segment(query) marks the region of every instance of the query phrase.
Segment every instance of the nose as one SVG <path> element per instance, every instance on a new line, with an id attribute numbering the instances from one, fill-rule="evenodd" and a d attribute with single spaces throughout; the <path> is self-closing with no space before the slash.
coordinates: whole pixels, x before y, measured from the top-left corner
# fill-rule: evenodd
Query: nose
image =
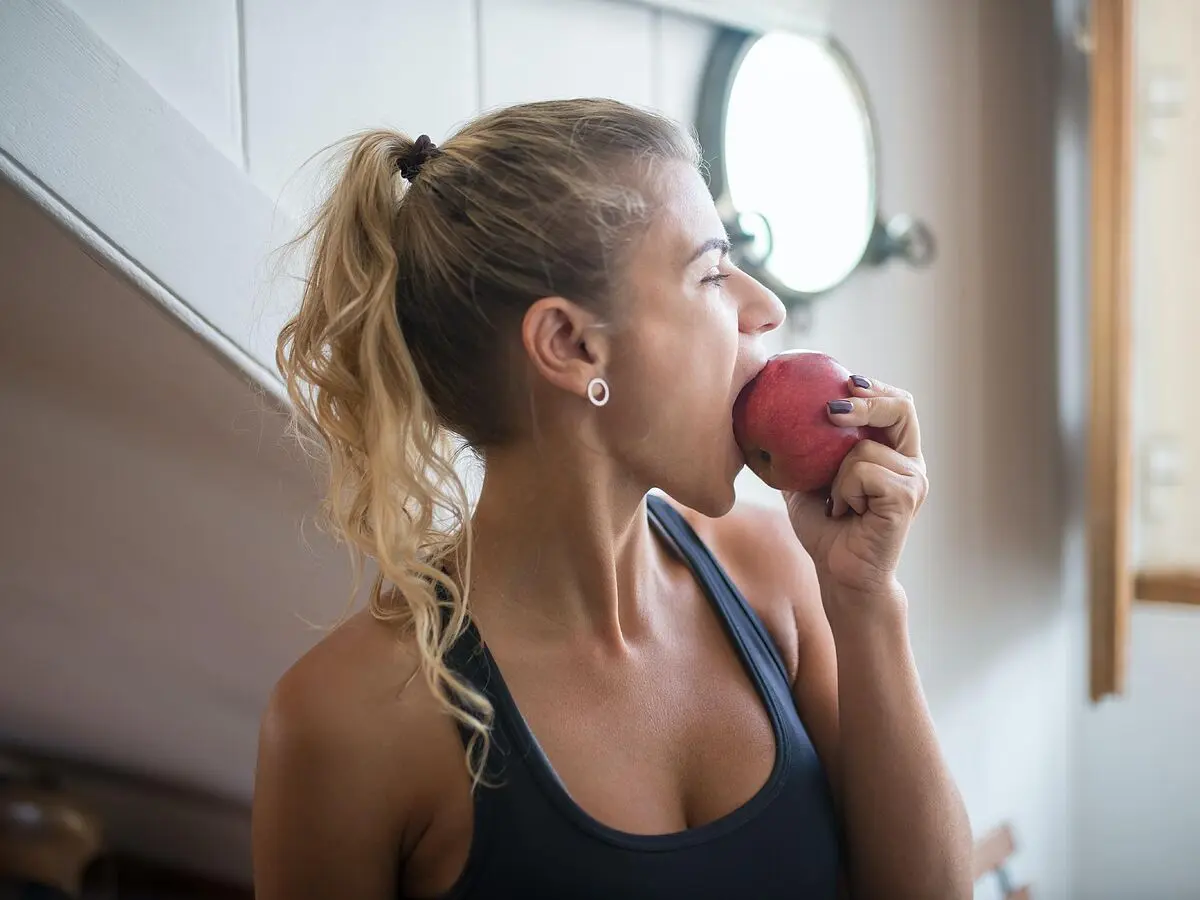
<path id="1" fill-rule="evenodd" d="M 752 336 L 765 334 L 778 328 L 786 318 L 786 309 L 778 297 L 768 288 L 748 273 L 742 272 L 740 289 L 739 328 L 742 333 Z"/>

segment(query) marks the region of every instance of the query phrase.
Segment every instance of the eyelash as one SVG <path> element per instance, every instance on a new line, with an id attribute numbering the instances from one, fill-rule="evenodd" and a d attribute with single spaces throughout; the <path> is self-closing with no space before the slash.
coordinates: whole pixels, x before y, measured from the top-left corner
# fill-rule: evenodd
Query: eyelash
<path id="1" fill-rule="evenodd" d="M 704 277 L 701 283 L 706 284 L 720 284 L 730 277 L 730 273 L 718 273 Z"/>

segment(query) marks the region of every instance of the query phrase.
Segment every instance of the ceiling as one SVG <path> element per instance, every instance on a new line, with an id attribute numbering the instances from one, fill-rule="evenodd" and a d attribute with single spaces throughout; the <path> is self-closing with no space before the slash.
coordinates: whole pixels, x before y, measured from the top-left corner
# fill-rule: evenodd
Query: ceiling
<path id="1" fill-rule="evenodd" d="M 350 574 L 344 555 L 312 526 L 318 491 L 310 466 L 284 432 L 285 418 L 270 400 L 149 299 L 101 265 L 26 198 L 0 181 L 0 556 L 0 748 L 18 748 L 88 765 L 78 782 L 108 816 L 113 842 L 219 874 L 245 876 L 248 867 L 247 824 L 259 717 L 271 684 L 320 635 L 302 619 L 329 624 L 344 610 Z"/>

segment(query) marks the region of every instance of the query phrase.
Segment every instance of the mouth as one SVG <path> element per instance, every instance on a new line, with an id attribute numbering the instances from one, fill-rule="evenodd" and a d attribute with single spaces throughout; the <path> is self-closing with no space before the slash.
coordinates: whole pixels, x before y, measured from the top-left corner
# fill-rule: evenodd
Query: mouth
<path id="1" fill-rule="evenodd" d="M 748 461 L 731 430 L 729 440 L 731 467 L 735 475 L 748 465 Z"/>
<path id="2" fill-rule="evenodd" d="M 750 373 L 742 380 L 734 394 L 734 401 L 739 396 L 744 388 L 759 375 L 766 366 L 767 361 L 764 357 L 756 360 L 751 368 Z"/>

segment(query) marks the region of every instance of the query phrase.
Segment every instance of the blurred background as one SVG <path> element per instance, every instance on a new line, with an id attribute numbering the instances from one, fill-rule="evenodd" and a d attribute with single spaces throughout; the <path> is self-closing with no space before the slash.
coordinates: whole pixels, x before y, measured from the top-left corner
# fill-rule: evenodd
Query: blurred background
<path id="1" fill-rule="evenodd" d="M 1194 761 L 1200 726 L 1200 421 L 1190 397 L 1200 320 L 1196 209 L 1200 204 L 1200 0 L 308 0 L 0 0 L 0 720 L 0 874 L 86 897 L 249 897 L 249 814 L 259 716 L 273 682 L 345 608 L 349 564 L 312 523 L 320 485 L 290 439 L 273 357 L 274 337 L 296 299 L 297 261 L 271 252 L 295 234 L 326 184 L 311 155 L 356 129 L 384 125 L 440 140 L 484 108 L 540 98 L 601 95 L 659 109 L 699 129 L 720 204 L 743 261 L 777 289 L 791 310 L 776 347 L 813 346 L 917 396 L 933 488 L 903 562 L 915 650 L 934 719 L 981 843 L 979 899 L 1027 885 L 1033 898 L 1199 898 L 1200 772 Z M 747 471 L 738 496 L 776 502 Z"/>

